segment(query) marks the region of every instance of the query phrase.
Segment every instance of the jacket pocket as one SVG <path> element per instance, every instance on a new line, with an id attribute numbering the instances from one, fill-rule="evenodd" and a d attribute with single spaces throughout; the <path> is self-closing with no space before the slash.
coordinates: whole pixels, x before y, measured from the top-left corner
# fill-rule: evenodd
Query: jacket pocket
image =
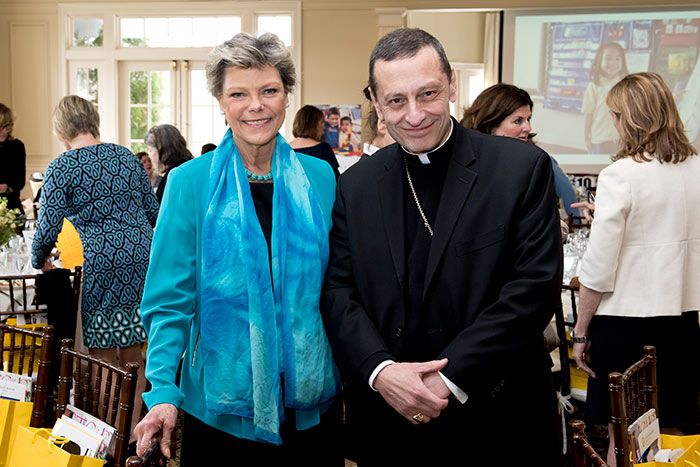
<path id="1" fill-rule="evenodd" d="M 456 255 L 459 257 L 499 242 L 503 241 L 505 237 L 505 225 L 501 225 L 494 229 L 462 242 L 456 244 L 455 247 Z"/>

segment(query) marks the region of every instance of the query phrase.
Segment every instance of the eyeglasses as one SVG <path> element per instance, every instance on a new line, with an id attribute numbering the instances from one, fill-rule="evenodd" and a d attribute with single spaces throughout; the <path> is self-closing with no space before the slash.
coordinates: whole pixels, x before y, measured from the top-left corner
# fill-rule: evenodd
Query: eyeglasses
<path id="1" fill-rule="evenodd" d="M 8 123 L 0 127 L 0 130 L 11 130 L 13 127 L 13 123 Z"/>

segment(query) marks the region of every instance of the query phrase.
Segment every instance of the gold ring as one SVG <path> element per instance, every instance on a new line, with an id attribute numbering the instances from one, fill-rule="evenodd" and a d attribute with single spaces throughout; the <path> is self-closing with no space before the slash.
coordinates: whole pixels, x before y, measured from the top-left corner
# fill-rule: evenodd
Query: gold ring
<path id="1" fill-rule="evenodd" d="M 418 412 L 418 413 L 412 416 L 412 419 L 418 423 L 423 423 L 424 417 L 424 416 L 422 413 Z"/>

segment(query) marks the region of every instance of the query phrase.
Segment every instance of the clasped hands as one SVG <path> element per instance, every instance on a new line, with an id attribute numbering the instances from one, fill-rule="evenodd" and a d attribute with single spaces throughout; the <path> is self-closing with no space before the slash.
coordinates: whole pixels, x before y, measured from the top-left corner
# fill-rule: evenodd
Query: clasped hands
<path id="1" fill-rule="evenodd" d="M 379 372 L 374 381 L 374 387 L 391 407 L 413 424 L 426 423 L 440 415 L 441 411 L 447 407 L 450 390 L 437 372 L 447 366 L 448 360 L 444 359 L 417 363 L 394 363 L 385 367 Z M 418 422 L 414 417 L 418 414 L 423 414 L 422 421 Z"/>

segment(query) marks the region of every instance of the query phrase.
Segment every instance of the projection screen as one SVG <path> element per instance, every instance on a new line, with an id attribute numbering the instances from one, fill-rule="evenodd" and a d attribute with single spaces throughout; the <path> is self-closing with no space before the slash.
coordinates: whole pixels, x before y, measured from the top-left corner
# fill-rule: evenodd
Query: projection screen
<path id="1" fill-rule="evenodd" d="M 533 131 L 539 133 L 535 141 L 566 167 L 597 172 L 610 162 L 610 155 L 619 142 L 604 102 L 608 89 L 620 79 L 623 72 L 653 71 L 660 74 L 672 90 L 689 137 L 697 147 L 700 140 L 700 8 L 667 7 L 658 9 L 512 10 L 504 12 L 503 33 L 502 82 L 511 83 L 528 91 L 534 100 L 532 123 Z"/>

